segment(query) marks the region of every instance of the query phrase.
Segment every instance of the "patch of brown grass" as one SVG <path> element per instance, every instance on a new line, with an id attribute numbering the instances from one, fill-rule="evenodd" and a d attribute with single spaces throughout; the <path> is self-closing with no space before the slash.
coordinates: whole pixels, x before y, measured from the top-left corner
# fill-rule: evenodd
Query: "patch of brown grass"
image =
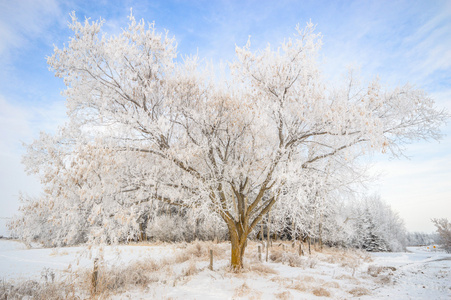
<path id="1" fill-rule="evenodd" d="M 61 299 L 80 299 L 80 295 L 84 294 L 79 291 L 74 282 L 70 280 L 65 281 L 45 282 L 39 282 L 32 280 L 26 280 L 28 281 L 16 282 L 4 281 L 0 282 L 0 299 L 50 299 L 54 300 Z"/>
<path id="2" fill-rule="evenodd" d="M 299 276 L 298 279 L 299 281 L 304 282 L 316 282 L 319 281 L 317 280 L 322 281 L 322 279 L 318 279 L 318 280 L 311 276 Z"/>
<path id="3" fill-rule="evenodd" d="M 330 248 L 326 247 L 328 248 L 324 248 L 323 252 L 324 256 L 319 259 L 332 264 L 339 264 L 343 267 L 349 267 L 354 269 L 358 266 L 363 262 L 371 262 L 372 260 L 371 255 L 364 251 L 356 249 L 344 249 Z"/>
<path id="4" fill-rule="evenodd" d="M 339 289 L 340 287 L 339 283 L 338 283 L 334 281 L 329 281 L 331 282 L 327 282 L 322 285 L 323 287 L 328 288 L 332 288 Z"/>
<path id="5" fill-rule="evenodd" d="M 371 294 L 369 290 L 365 288 L 361 287 L 357 287 L 347 292 L 349 293 L 355 297 L 366 296 L 364 295 L 369 295 Z"/>
<path id="6" fill-rule="evenodd" d="M 392 280 L 390 275 L 381 275 L 383 276 L 379 276 L 377 282 L 378 282 L 383 285 L 389 284 L 393 281 Z"/>
<path id="7" fill-rule="evenodd" d="M 283 262 L 283 258 L 284 252 L 277 250 L 273 251 L 271 251 L 269 255 L 269 259 L 274 262 Z"/>
<path id="8" fill-rule="evenodd" d="M 313 268 L 316 266 L 317 262 L 316 260 L 312 258 L 308 258 L 307 260 L 303 260 L 299 255 L 293 253 L 280 251 L 272 251 L 269 257 L 273 262 L 286 264 L 290 266 L 291 267 L 299 267 L 304 268 L 307 266 L 311 268 Z"/>
<path id="9" fill-rule="evenodd" d="M 133 262 L 123 267 L 115 266 L 105 266 L 99 264 L 96 283 L 94 286 L 93 277 L 93 270 L 85 270 L 78 273 L 77 275 L 80 282 L 80 289 L 90 291 L 91 295 L 95 295 L 101 298 L 123 292 L 132 287 L 145 288 L 151 284 L 157 282 L 167 283 L 167 279 L 173 275 L 172 267 L 175 262 L 173 259 L 164 259 L 160 261 L 149 260 Z"/>
<path id="10" fill-rule="evenodd" d="M 308 267 L 313 269 L 314 268 L 315 268 L 318 262 L 318 260 L 317 259 L 313 257 L 309 257 L 307 260 L 307 262 L 306 262 Z"/>
<path id="11" fill-rule="evenodd" d="M 226 253 L 227 245 L 223 244 L 218 244 L 208 241 L 196 241 L 185 246 L 182 244 L 179 248 L 183 249 L 175 255 L 175 263 L 182 263 L 191 259 L 202 260 L 209 260 L 210 256 L 210 250 L 213 250 L 214 259 L 223 259 Z"/>
<path id="12" fill-rule="evenodd" d="M 275 276 L 271 278 L 270 281 L 280 284 L 282 284 L 286 283 L 287 279 L 284 277 L 279 276 Z"/>
<path id="13" fill-rule="evenodd" d="M 294 289 L 303 292 L 307 292 L 308 290 L 307 286 L 303 283 L 299 281 L 294 281 L 294 282 L 286 286 L 286 287 L 290 289 Z"/>
<path id="14" fill-rule="evenodd" d="M 192 276 L 197 274 L 198 272 L 199 274 L 199 269 L 197 269 L 196 264 L 195 262 L 191 260 L 187 268 L 182 271 L 182 275 L 185 276 Z"/>
<path id="15" fill-rule="evenodd" d="M 368 267 L 367 273 L 373 277 L 377 277 L 383 270 L 383 267 L 380 266 L 370 265 Z"/>
<path id="16" fill-rule="evenodd" d="M 174 258 L 176 263 L 182 263 L 187 261 L 193 258 L 201 259 L 206 257 L 207 253 L 206 254 L 207 251 L 200 242 L 195 242 L 191 244 L 190 244 L 185 248 L 174 256 L 176 257 Z"/>
<path id="17" fill-rule="evenodd" d="M 235 289 L 234 296 L 237 297 L 243 297 L 248 295 L 251 291 L 250 287 L 245 283 L 242 284 L 242 285 Z"/>
<path id="18" fill-rule="evenodd" d="M 250 270 L 259 274 L 279 274 L 278 272 L 269 266 L 261 263 L 257 263 L 250 265 Z"/>
<path id="19" fill-rule="evenodd" d="M 317 287 L 312 290 L 312 294 L 316 295 L 314 296 L 331 297 L 331 293 L 327 290 L 321 287 Z"/>
<path id="20" fill-rule="evenodd" d="M 293 298 L 290 292 L 289 291 L 286 291 L 282 292 L 274 294 L 275 298 L 277 299 L 286 300 L 291 299 Z"/>
<path id="21" fill-rule="evenodd" d="M 356 278 L 352 276 L 344 274 L 341 275 L 335 278 L 341 280 L 346 280 L 352 282 L 354 284 L 360 284 L 360 281 Z"/>
<path id="22" fill-rule="evenodd" d="M 56 249 L 53 249 L 49 255 L 50 256 L 63 256 L 68 255 L 68 252 L 65 250 L 59 250 L 58 248 L 54 248 Z"/>

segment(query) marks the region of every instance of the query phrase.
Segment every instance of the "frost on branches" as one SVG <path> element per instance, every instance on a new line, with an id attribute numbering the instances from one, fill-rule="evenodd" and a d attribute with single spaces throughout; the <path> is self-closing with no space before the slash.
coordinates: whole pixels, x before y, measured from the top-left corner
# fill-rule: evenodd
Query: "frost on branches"
<path id="1" fill-rule="evenodd" d="M 333 163 L 334 175 L 357 155 L 376 151 L 400 153 L 402 144 L 417 139 L 439 138 L 438 128 L 445 121 L 446 113 L 435 110 L 433 100 L 423 92 L 408 85 L 391 89 L 383 89 L 377 78 L 364 87 L 352 75 L 337 89 L 323 81 L 317 65 L 317 54 L 321 44 L 321 36 L 315 32 L 312 24 L 296 29 L 296 36 L 275 47 L 253 52 L 249 42 L 242 48 L 236 47 L 237 59 L 229 65 L 231 74 L 226 78 L 215 78 L 216 71 L 210 66 L 203 66 L 197 57 L 177 58 L 175 39 L 156 31 L 153 23 L 146 26 L 144 21 L 138 22 L 131 15 L 129 26 L 118 36 L 108 36 L 102 32 L 103 21 L 80 23 L 73 13 L 70 27 L 75 34 L 62 49 L 56 47 L 48 63 L 57 76 L 63 78 L 67 88 L 65 94 L 70 122 L 54 136 L 44 134 L 29 146 L 24 162 L 29 172 L 38 174 L 46 188 L 41 202 L 54 212 L 48 222 L 64 223 L 65 232 L 58 233 L 70 240 L 82 229 L 93 242 L 117 242 L 119 237 L 139 231 L 139 217 L 158 202 L 191 209 L 210 222 L 221 220 L 228 230 L 232 246 L 231 265 L 235 270 L 241 268 L 247 237 L 272 207 L 295 207 L 313 188 L 320 191 L 325 182 L 324 167 Z"/>

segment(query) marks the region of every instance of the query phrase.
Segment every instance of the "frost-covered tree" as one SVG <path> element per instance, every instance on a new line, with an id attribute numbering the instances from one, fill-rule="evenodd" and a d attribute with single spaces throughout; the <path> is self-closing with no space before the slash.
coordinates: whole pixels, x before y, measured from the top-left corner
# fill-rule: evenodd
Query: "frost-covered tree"
<path id="1" fill-rule="evenodd" d="M 439 234 L 441 243 L 443 246 L 446 252 L 451 253 L 451 222 L 449 221 L 445 218 L 442 218 L 438 219 L 432 219 L 433 224 L 435 225 L 437 229 L 437 233 Z"/>
<path id="2" fill-rule="evenodd" d="M 340 230 L 347 233 L 347 237 L 343 240 L 343 244 L 348 246 L 360 248 L 369 251 L 404 251 L 406 244 L 406 231 L 404 223 L 397 213 L 392 210 L 391 207 L 382 200 L 376 195 L 362 198 L 360 201 L 350 201 L 339 214 L 346 220 Z"/>
<path id="3" fill-rule="evenodd" d="M 366 180 L 365 175 L 358 171 L 359 167 L 354 163 L 351 163 L 351 157 L 345 159 L 337 155 L 336 157 L 323 161 L 324 164 L 316 164 L 315 168 L 304 168 L 304 178 L 298 182 L 294 189 L 298 191 L 297 197 L 298 201 L 276 203 L 273 209 L 273 230 L 282 233 L 284 232 L 293 237 L 316 238 L 321 242 L 324 233 L 329 230 L 329 226 L 332 220 L 331 215 L 337 214 L 334 210 L 334 205 L 341 194 L 346 194 L 353 185 L 357 183 L 361 183 Z M 293 188 L 286 184 L 285 189 Z"/>
<path id="4" fill-rule="evenodd" d="M 231 265 L 233 269 L 241 269 L 248 235 L 275 204 L 293 206 L 300 201 L 306 184 L 320 181 L 317 173 L 308 170 L 322 167 L 329 158 L 340 158 L 342 164 L 356 153 L 377 151 L 399 153 L 403 144 L 412 140 L 440 137 L 439 128 L 447 114 L 434 108 L 434 102 L 427 94 L 408 85 L 391 89 L 383 88 L 377 79 L 364 86 L 351 76 L 337 89 L 324 81 L 317 67 L 317 53 L 321 45 L 321 37 L 310 23 L 305 29 L 297 28 L 295 37 L 288 39 L 277 48 L 270 47 L 254 52 L 249 44 L 236 48 L 237 59 L 230 64 L 230 77 L 215 78 L 216 72 L 210 67 L 202 67 L 197 57 L 177 59 L 175 40 L 156 31 L 153 24 L 138 23 L 131 15 L 129 26 L 116 36 L 108 36 L 101 31 L 103 21 L 80 23 L 73 13 L 70 27 L 75 32 L 66 47 L 56 48 L 48 61 L 56 76 L 63 78 L 65 83 L 69 122 L 55 138 L 43 138 L 31 145 L 25 162 L 30 172 L 41 174 L 52 201 L 61 201 L 60 211 L 77 196 L 90 213 L 90 220 L 99 226 L 91 233 L 97 241 L 112 240 L 122 225 L 127 233 L 148 203 L 158 201 L 195 210 L 200 217 L 220 219 L 226 224 L 231 241 Z M 67 185 L 72 185 L 71 195 L 65 196 Z M 57 165 L 51 160 L 61 160 Z"/>
<path id="5" fill-rule="evenodd" d="M 407 246 L 421 246 L 430 245 L 436 243 L 437 245 L 440 241 L 440 237 L 437 233 L 433 233 L 413 232 L 408 232 L 406 235 L 407 242 Z"/>

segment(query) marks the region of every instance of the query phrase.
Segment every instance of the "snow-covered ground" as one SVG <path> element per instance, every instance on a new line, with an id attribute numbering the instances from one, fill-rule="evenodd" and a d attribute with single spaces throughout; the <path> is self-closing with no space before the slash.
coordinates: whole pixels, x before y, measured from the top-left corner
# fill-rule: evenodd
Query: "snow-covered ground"
<path id="1" fill-rule="evenodd" d="M 35 248 L 29 249 L 21 242 L 10 240 L 0 239 L 0 278 L 17 279 L 39 279 L 44 268 L 48 268 L 57 272 L 64 272 L 68 270 L 76 270 L 82 268 L 93 268 L 93 258 L 99 256 L 99 249 L 93 249 L 91 252 L 89 248 L 77 247 L 53 248 Z M 109 265 L 123 265 L 138 258 L 143 260 L 156 257 L 161 258 L 174 254 L 174 249 L 170 247 L 160 246 L 141 246 L 126 246 L 106 247 L 101 250 L 104 261 Z"/>
<path id="2" fill-rule="evenodd" d="M 139 299 L 167 298 L 180 299 L 311 299 L 323 298 L 344 299 L 354 298 L 369 299 L 381 298 L 390 299 L 451 299 L 451 255 L 441 252 L 429 252 L 420 247 L 410 248 L 408 253 L 376 253 L 369 255 L 360 252 L 325 249 L 321 252 L 314 252 L 297 260 L 294 253 L 285 255 L 286 251 L 295 252 L 288 244 L 284 249 L 276 244 L 270 251 L 283 262 L 258 263 L 257 244 L 251 242 L 247 250 L 246 271 L 237 274 L 228 271 L 229 256 L 229 245 L 224 243 L 215 247 L 225 250 L 223 255 L 215 259 L 213 272 L 208 269 L 208 255 L 187 260 L 173 261 L 173 265 L 164 272 L 156 273 L 158 278 L 147 288 L 134 287 L 108 297 L 120 299 L 126 298 Z M 99 257 L 99 249 L 89 251 L 85 248 L 79 247 L 52 249 L 33 248 L 28 250 L 22 243 L 9 240 L 0 240 L 0 279 L 16 282 L 29 279 L 42 280 L 41 275 L 45 267 L 62 276 L 69 270 L 76 273 L 79 268 L 92 269 L 94 257 Z M 112 247 L 105 247 L 102 251 L 105 264 L 111 266 L 123 266 L 137 260 L 142 262 L 164 260 L 184 253 L 189 245 L 179 244 L 165 245 L 135 245 Z"/>
<path id="3" fill-rule="evenodd" d="M 428 251 L 425 247 L 408 247 L 408 253 L 376 253 L 373 255 L 375 264 L 385 266 L 391 266 L 397 269 L 393 273 L 393 285 L 384 285 L 377 288 L 377 295 L 389 297 L 393 295 L 397 295 L 396 299 L 451 299 L 451 254 L 447 254 L 443 252 Z"/>

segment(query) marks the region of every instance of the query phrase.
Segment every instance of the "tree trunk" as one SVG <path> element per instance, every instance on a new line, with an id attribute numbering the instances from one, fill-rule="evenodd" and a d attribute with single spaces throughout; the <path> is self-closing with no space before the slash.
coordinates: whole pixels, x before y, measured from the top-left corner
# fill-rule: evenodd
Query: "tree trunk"
<path id="1" fill-rule="evenodd" d="M 240 240 L 236 234 L 231 234 L 231 269 L 234 271 L 238 271 L 242 269 L 243 267 L 243 259 L 246 245 L 245 241 L 241 240 L 243 239 L 243 236 Z"/>
<path id="2" fill-rule="evenodd" d="M 253 218 L 252 222 L 250 222 L 250 216 L 252 215 L 248 209 L 252 210 L 256 208 L 264 193 L 262 191 L 255 201 L 249 206 L 248 205 L 247 198 L 237 190 L 233 189 L 237 200 L 237 208 L 238 214 L 235 219 L 229 212 L 222 212 L 221 215 L 227 225 L 230 237 L 231 245 L 231 269 L 234 271 L 240 271 L 243 267 L 243 261 L 246 245 L 247 247 L 247 238 L 254 228 L 261 220 L 264 214 L 269 213 L 270 209 L 275 202 L 276 197 L 272 197 L 267 203 L 265 208 L 260 211 L 258 215 Z M 240 186 L 241 191 L 246 186 Z M 225 198 L 222 192 L 221 200 Z"/>
<path id="3" fill-rule="evenodd" d="M 141 243 L 144 239 L 144 234 L 145 234 L 142 223 L 140 223 L 139 226 L 140 233 L 139 240 Z"/>

